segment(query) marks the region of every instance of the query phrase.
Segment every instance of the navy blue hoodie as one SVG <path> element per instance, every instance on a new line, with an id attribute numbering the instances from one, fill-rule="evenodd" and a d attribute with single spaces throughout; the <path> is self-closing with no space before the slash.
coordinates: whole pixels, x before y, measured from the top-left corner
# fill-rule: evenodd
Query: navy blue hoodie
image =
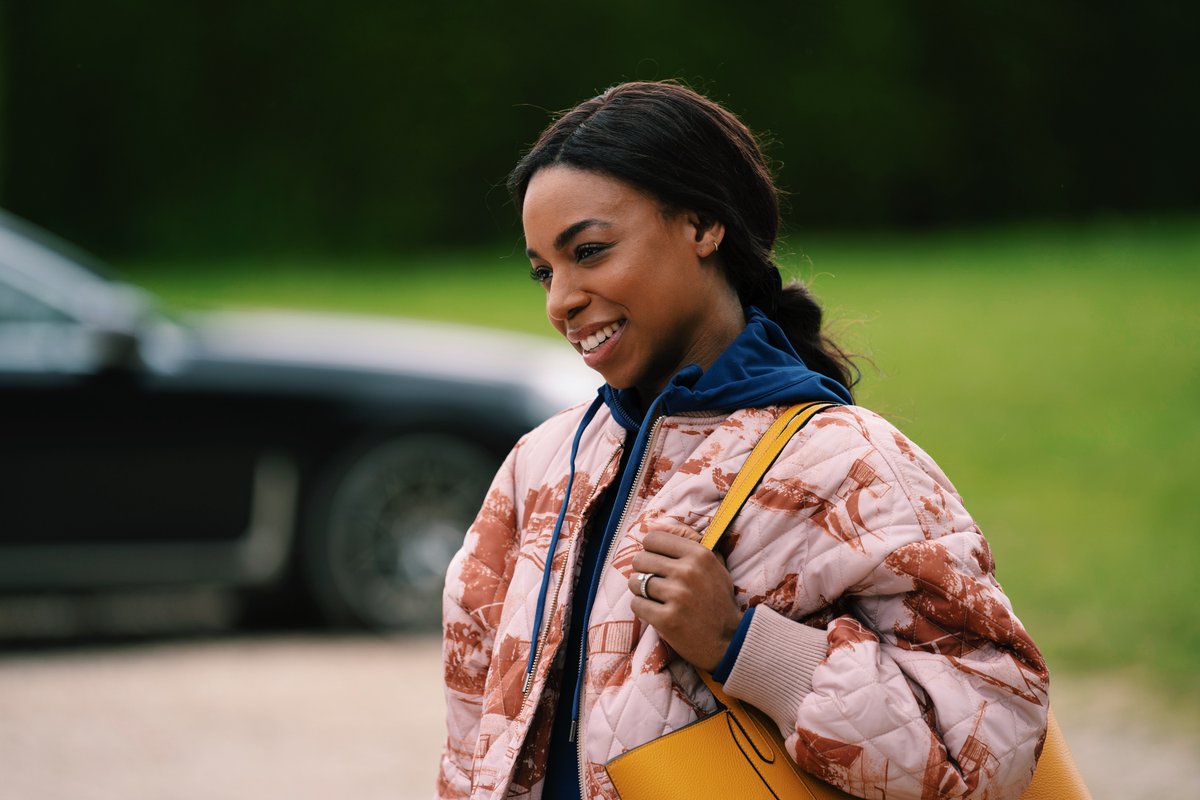
<path id="1" fill-rule="evenodd" d="M 560 696 L 553 726 L 544 798 L 580 798 L 578 754 L 574 739 L 582 687 L 583 665 L 587 657 L 584 621 L 589 617 L 603 568 L 602 553 L 606 553 L 646 448 L 655 418 L 697 411 L 725 411 L 819 400 L 841 403 L 853 402 L 849 390 L 836 380 L 810 370 L 800 358 L 780 327 L 754 306 L 746 308 L 747 326 L 705 371 L 694 363 L 677 372 L 643 414 L 635 390 L 601 386 L 599 396 L 585 414 L 574 439 L 566 498 L 570 496 L 576 450 L 583 433 L 603 402 L 635 443 L 623 453 L 615 491 L 610 485 L 586 535 L 580 575 L 567 639 Z M 552 563 L 566 508 L 566 499 L 550 543 L 534 627 L 535 637 L 541 636 L 541 624 Z M 752 614 L 748 612 L 715 676 L 721 681 L 729 675 Z M 587 588 L 582 609 L 578 602 L 580 589 Z M 529 669 L 538 643 L 532 642 Z M 602 533 L 597 523 L 604 518 L 605 522 Z"/>

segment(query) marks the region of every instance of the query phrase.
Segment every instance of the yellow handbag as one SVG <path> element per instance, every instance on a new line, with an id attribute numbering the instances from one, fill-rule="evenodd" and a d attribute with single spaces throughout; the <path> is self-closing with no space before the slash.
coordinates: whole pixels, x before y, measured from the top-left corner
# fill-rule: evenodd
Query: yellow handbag
<path id="1" fill-rule="evenodd" d="M 738 800 L 843 800 L 852 796 L 802 771 L 790 757 L 778 727 L 765 713 L 727 694 L 707 672 L 698 673 L 719 704 L 716 712 L 614 758 L 606 766 L 610 779 L 622 800 L 668 800 L 672 798 Z M 763 436 L 732 483 L 701 542 L 712 549 L 789 440 L 818 412 L 834 404 L 818 402 L 794 406 L 786 411 Z M 1074 763 L 1052 712 L 1046 739 L 1031 785 L 1022 795 L 1022 800 L 1092 800 Z"/>

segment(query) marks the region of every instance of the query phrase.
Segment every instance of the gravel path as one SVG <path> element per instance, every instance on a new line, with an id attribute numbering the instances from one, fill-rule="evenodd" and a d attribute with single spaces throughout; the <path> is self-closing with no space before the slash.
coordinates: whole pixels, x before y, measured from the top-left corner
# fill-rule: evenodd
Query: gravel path
<path id="1" fill-rule="evenodd" d="M 443 734 L 438 641 L 433 638 L 401 639 L 299 636 L 283 638 L 228 638 L 135 645 L 18 652 L 0 656 L 0 797 L 4 800 L 209 800 L 429 798 Z M 1097 800 L 1200 799 L 1200 723 L 1170 717 L 1164 727 L 1161 711 L 1117 682 L 1059 680 L 1054 706 Z"/>

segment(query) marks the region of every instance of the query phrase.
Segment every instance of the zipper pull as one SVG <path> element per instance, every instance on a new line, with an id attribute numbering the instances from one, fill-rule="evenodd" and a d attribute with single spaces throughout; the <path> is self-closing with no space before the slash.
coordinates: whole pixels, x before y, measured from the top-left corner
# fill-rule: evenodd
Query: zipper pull
<path id="1" fill-rule="evenodd" d="M 527 675 L 524 683 L 522 692 L 523 696 L 528 694 L 533 677 L 533 671 L 527 671 Z"/>
<path id="2" fill-rule="evenodd" d="M 576 738 L 578 726 L 578 721 L 573 718 L 570 728 L 568 742 L 570 743 L 574 743 Z"/>

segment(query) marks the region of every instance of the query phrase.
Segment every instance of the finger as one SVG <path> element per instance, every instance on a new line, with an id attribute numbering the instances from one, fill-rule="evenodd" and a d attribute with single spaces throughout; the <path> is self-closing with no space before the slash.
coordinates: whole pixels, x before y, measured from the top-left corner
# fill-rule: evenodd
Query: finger
<path id="1" fill-rule="evenodd" d="M 644 530 L 666 532 L 676 536 L 698 542 L 702 540 L 702 535 L 698 531 L 691 527 L 682 523 L 672 520 L 659 518 L 647 521 L 643 526 Z"/>
<path id="2" fill-rule="evenodd" d="M 662 629 L 668 625 L 668 613 L 665 606 L 658 602 L 644 599 L 639 595 L 632 598 L 631 609 L 636 616 L 656 629 L 661 635 Z"/>
<path id="3" fill-rule="evenodd" d="M 653 574 L 646 584 L 647 598 L 660 605 L 674 605 L 686 608 L 695 594 L 694 590 L 685 583 L 673 578 Z M 640 574 L 636 573 L 627 583 L 628 588 L 635 597 L 642 597 L 641 588 Z"/>
<path id="4" fill-rule="evenodd" d="M 635 593 L 635 597 L 631 600 L 631 609 L 635 616 L 653 626 L 657 615 L 656 611 L 659 604 L 644 599 Z"/>
<path id="5" fill-rule="evenodd" d="M 682 557 L 688 554 L 707 549 L 697 541 L 683 537 L 675 533 L 658 530 L 652 530 L 645 535 L 642 543 L 645 551 L 678 558 Z"/>
<path id="6" fill-rule="evenodd" d="M 670 533 L 676 536 L 698 542 L 702 540 L 702 535 L 697 531 L 689 526 L 673 521 L 659 518 L 645 522 L 643 528 L 648 531 L 657 531 Z"/>
<path id="7" fill-rule="evenodd" d="M 662 597 L 655 593 L 655 585 L 660 589 L 664 587 L 658 585 L 663 583 L 665 579 L 658 575 L 650 573 L 634 573 L 629 579 L 627 583 L 629 590 L 635 597 L 635 599 L 648 599 L 656 603 L 664 602 Z M 643 574 L 649 574 L 650 576 L 645 583 L 646 595 L 642 594 L 643 585 L 642 580 Z"/>
<path id="8" fill-rule="evenodd" d="M 638 572 L 646 572 L 661 575 L 670 575 L 678 559 L 672 557 L 650 552 L 643 551 L 635 555 L 631 562 L 632 569 Z"/>

